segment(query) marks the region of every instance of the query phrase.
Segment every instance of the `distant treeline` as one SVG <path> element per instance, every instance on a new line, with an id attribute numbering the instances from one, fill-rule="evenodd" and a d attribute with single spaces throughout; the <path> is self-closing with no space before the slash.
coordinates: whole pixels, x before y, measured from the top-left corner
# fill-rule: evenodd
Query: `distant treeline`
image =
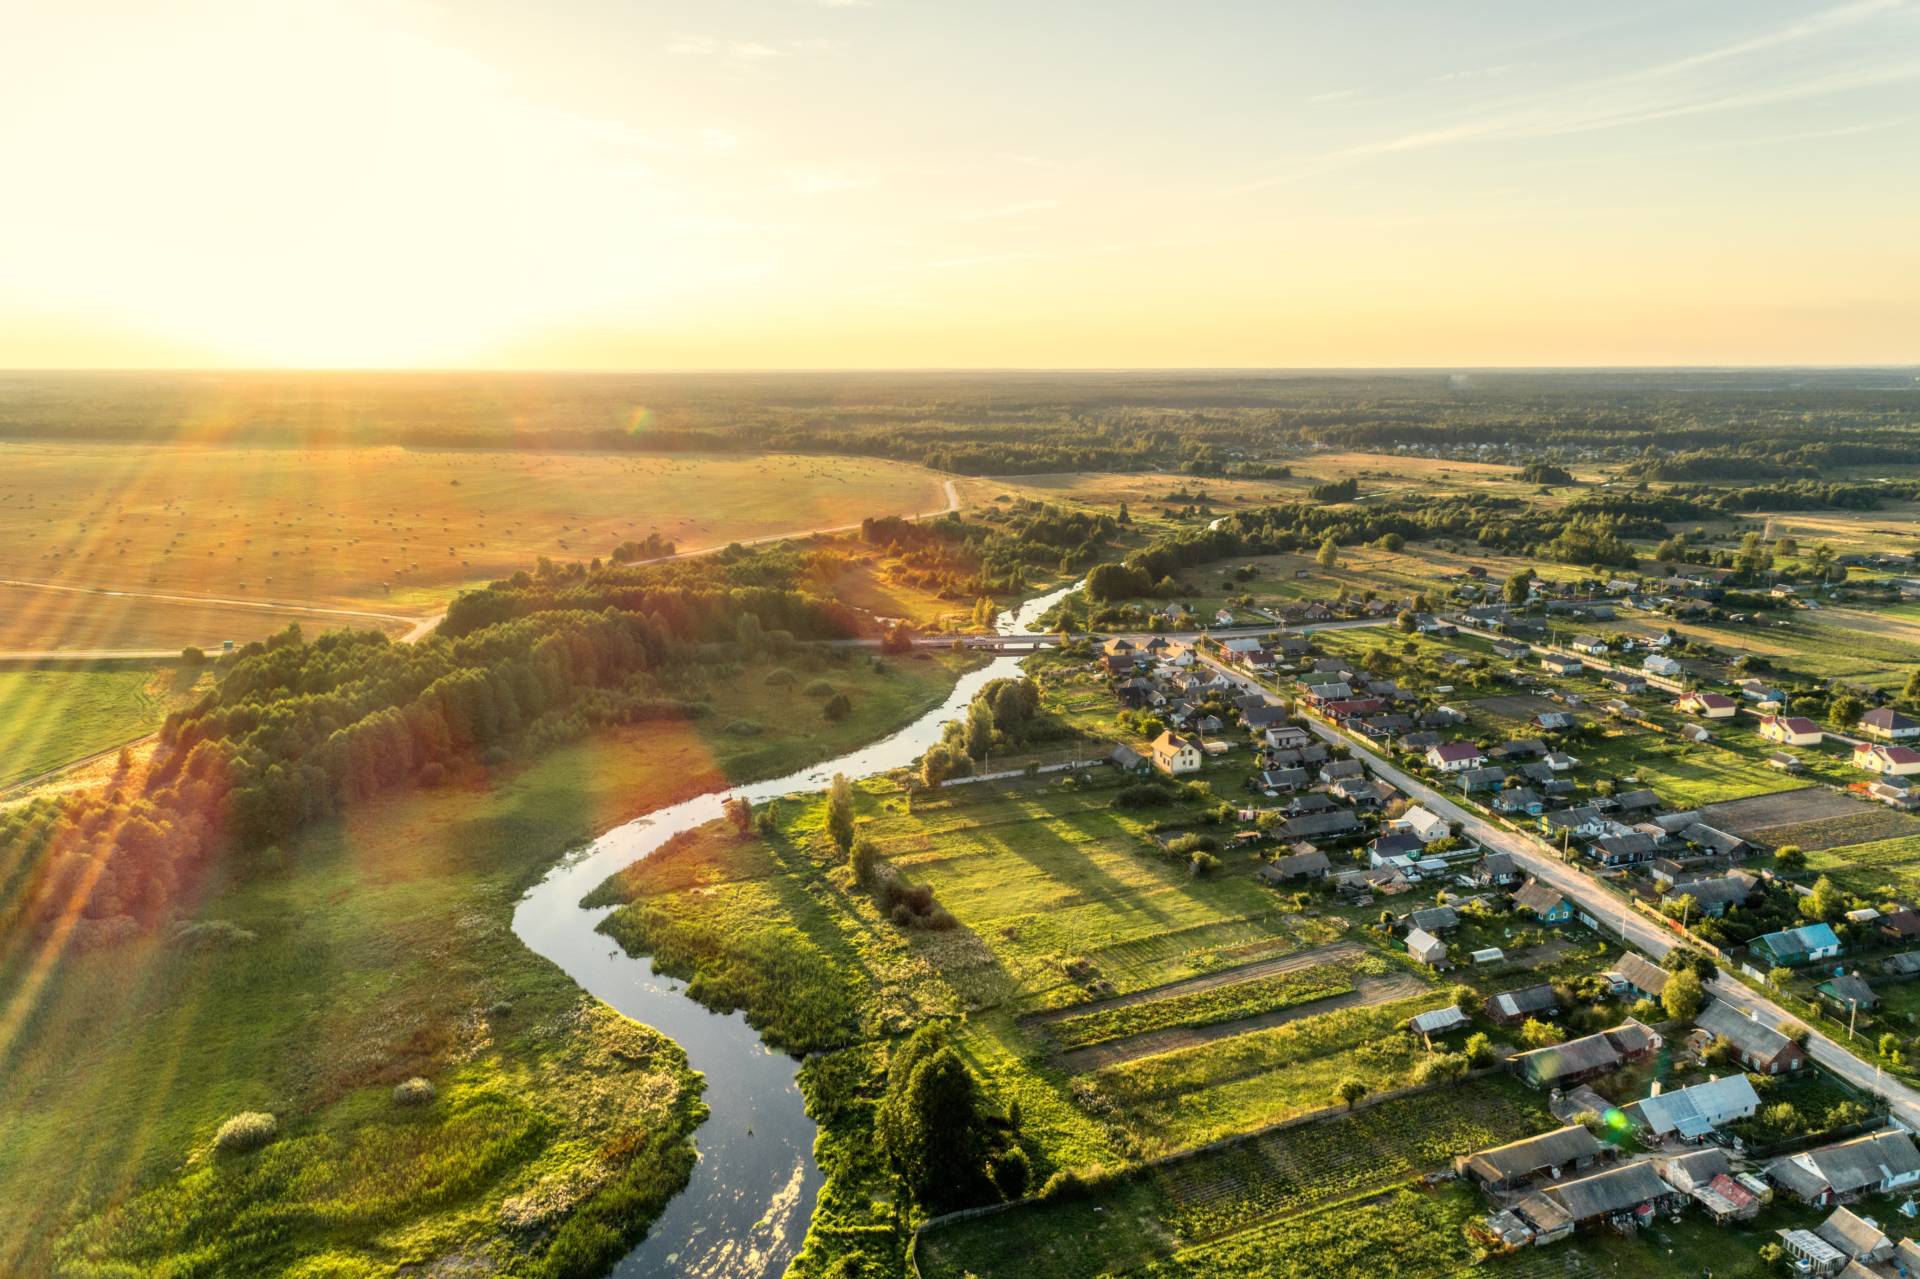
<path id="1" fill-rule="evenodd" d="M 701 451 L 784 450 L 893 458 L 967 474 L 1159 470 L 1203 476 L 1284 477 L 1291 457 L 1313 449 L 1418 450 L 1458 456 L 1485 451 L 1550 467 L 1581 459 L 1605 460 L 1640 478 L 1669 482 L 1819 480 L 1837 467 L 1910 464 L 1920 453 L 1920 385 L 1909 371 L 1808 371 L 1546 373 L 1132 374 L 0 374 L 0 439 L 197 440 L 288 446 L 402 444 L 417 447 Z M 1563 483 L 1557 470 L 1536 482 Z"/>

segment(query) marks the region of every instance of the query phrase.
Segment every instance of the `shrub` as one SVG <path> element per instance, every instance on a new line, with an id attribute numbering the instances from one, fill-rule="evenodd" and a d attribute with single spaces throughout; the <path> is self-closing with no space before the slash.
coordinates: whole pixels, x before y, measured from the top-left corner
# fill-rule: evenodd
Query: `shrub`
<path id="1" fill-rule="evenodd" d="M 817 679 L 808 684 L 804 690 L 806 695 L 819 698 L 825 698 L 833 696 L 837 691 L 831 683 L 824 679 Z"/>
<path id="2" fill-rule="evenodd" d="M 844 693 L 836 693 L 827 700 L 822 709 L 823 716 L 830 722 L 837 722 L 846 718 L 851 712 L 852 708 L 850 700 Z"/>
<path id="3" fill-rule="evenodd" d="M 1029 1159 L 1024 1150 L 1017 1146 L 1012 1146 L 991 1156 L 988 1162 L 988 1175 L 993 1184 L 1003 1198 L 1011 1200 L 1021 1197 L 1025 1192 L 1031 1176 L 1031 1167 Z"/>
<path id="4" fill-rule="evenodd" d="M 243 1112 L 230 1118 L 221 1125 L 215 1137 L 215 1149 L 224 1154 L 239 1154 L 258 1150 L 273 1141 L 277 1134 L 277 1123 L 274 1115 L 264 1112 Z"/>
<path id="5" fill-rule="evenodd" d="M 437 1091 L 433 1083 L 425 1078 L 416 1076 L 400 1083 L 393 1089 L 393 1099 L 396 1105 L 411 1107 L 426 1105 L 435 1099 Z"/>
<path id="6" fill-rule="evenodd" d="M 1173 796 L 1167 789 L 1150 782 L 1139 782 L 1127 786 L 1118 791 L 1113 800 L 1113 807 L 1125 809 L 1135 809 L 1165 805 L 1172 801 Z"/>
<path id="7" fill-rule="evenodd" d="M 1198 877 L 1204 877 L 1220 867 L 1220 860 L 1215 854 L 1202 850 L 1195 850 L 1190 857 L 1190 873 Z"/>

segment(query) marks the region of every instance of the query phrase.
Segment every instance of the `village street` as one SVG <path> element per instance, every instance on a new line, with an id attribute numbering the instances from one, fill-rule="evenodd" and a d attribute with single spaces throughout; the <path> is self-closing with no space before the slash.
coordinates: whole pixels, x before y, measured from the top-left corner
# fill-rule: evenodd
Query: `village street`
<path id="1" fill-rule="evenodd" d="M 1533 877 L 1552 886 L 1593 919 L 1600 922 L 1657 961 L 1677 944 L 1672 934 L 1634 910 L 1581 868 L 1566 863 L 1545 841 L 1495 824 L 1456 802 L 1382 757 L 1367 745 L 1313 719 L 1299 717 L 1309 729 L 1329 743 L 1347 745 L 1373 772 L 1440 816 L 1459 825 L 1464 833 L 1485 848 L 1508 853 Z M 1807 1026 L 1806 1050 L 1813 1059 L 1855 1087 L 1885 1097 L 1897 1118 L 1911 1129 L 1920 1130 L 1920 1093 L 1856 1056 L 1814 1028 Z M 1805 1020 L 1792 1015 L 1732 977 L 1723 974 L 1708 985 L 1711 994 L 1771 1027 L 1806 1026 Z M 1249 692 L 1263 694 L 1278 702 L 1260 682 L 1203 654 L 1201 659 Z"/>

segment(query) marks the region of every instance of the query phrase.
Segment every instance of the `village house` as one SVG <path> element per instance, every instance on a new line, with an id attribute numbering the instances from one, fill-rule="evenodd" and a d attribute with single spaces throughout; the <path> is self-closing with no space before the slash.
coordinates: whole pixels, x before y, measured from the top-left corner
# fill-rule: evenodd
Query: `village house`
<path id="1" fill-rule="evenodd" d="M 1487 852 L 1474 864 L 1473 877 L 1477 883 L 1488 886 L 1505 887 L 1518 883 L 1522 876 L 1511 854 L 1503 852 Z"/>
<path id="2" fill-rule="evenodd" d="M 1202 747 L 1197 739 L 1165 730 L 1151 744 L 1153 765 L 1164 773 L 1175 776 L 1199 772 L 1203 761 Z"/>
<path id="3" fill-rule="evenodd" d="M 1763 1181 L 1749 1173 L 1733 1174 L 1728 1152 L 1715 1146 L 1676 1155 L 1656 1155 L 1652 1160 L 1655 1170 L 1668 1184 L 1690 1196 L 1719 1224 L 1748 1220 L 1757 1215 L 1764 1199 L 1771 1200 L 1772 1192 Z"/>
<path id="4" fill-rule="evenodd" d="M 1585 1126 L 1576 1124 L 1454 1159 L 1455 1173 L 1477 1185 L 1483 1192 L 1505 1193 L 1519 1190 L 1539 1180 L 1559 1180 L 1567 1175 L 1588 1170 L 1611 1152 Z"/>
<path id="5" fill-rule="evenodd" d="M 1716 1000 L 1709 1003 L 1695 1021 L 1701 1036 L 1707 1042 L 1726 1042 L 1744 1069 L 1760 1074 L 1775 1075 L 1791 1073 L 1804 1065 L 1807 1059 L 1804 1049 L 1786 1035 L 1747 1016 L 1729 1004 Z"/>
<path id="6" fill-rule="evenodd" d="M 1439 905 L 1412 910 L 1405 920 L 1410 929 L 1418 929 L 1437 936 L 1458 929 L 1460 921 L 1457 913 L 1452 906 Z"/>
<path id="7" fill-rule="evenodd" d="M 1647 656 L 1642 663 L 1642 669 L 1649 674 L 1670 678 L 1677 677 L 1683 674 L 1684 669 L 1678 661 L 1664 654 L 1656 653 Z"/>
<path id="8" fill-rule="evenodd" d="M 1538 792 L 1527 786 L 1519 786 L 1501 790 L 1493 799 L 1492 806 L 1495 811 L 1502 814 L 1522 814 L 1537 817 L 1544 809 L 1544 802 Z"/>
<path id="9" fill-rule="evenodd" d="M 1723 694 L 1707 692 L 1703 693 L 1696 692 L 1684 695 L 1676 702 L 1676 709 L 1684 713 L 1695 714 L 1708 719 L 1727 719 L 1738 714 L 1738 704 L 1734 699 Z"/>
<path id="10" fill-rule="evenodd" d="M 1464 794 L 1498 790 L 1505 782 L 1507 775 L 1504 769 L 1492 766 L 1471 768 L 1455 774 L 1455 780 Z"/>
<path id="11" fill-rule="evenodd" d="M 1509 1069 L 1531 1086 L 1564 1088 L 1611 1072 L 1629 1063 L 1645 1060 L 1661 1048 L 1662 1038 L 1650 1028 L 1631 1017 L 1619 1026 L 1574 1040 L 1516 1055 L 1509 1059 Z"/>
<path id="12" fill-rule="evenodd" d="M 1672 1137 L 1693 1141 L 1704 1139 L 1728 1123 L 1752 1116 L 1758 1108 L 1759 1096 L 1744 1073 L 1736 1073 L 1670 1092 L 1663 1091 L 1658 1081 L 1653 1082 L 1649 1096 L 1626 1107 L 1625 1112 L 1631 1122 L 1657 1140 Z"/>
<path id="13" fill-rule="evenodd" d="M 1312 736 L 1305 728 L 1290 724 L 1268 726 L 1265 730 L 1264 739 L 1267 746 L 1274 749 L 1291 750 L 1303 749 L 1312 744 Z"/>
<path id="14" fill-rule="evenodd" d="M 1603 669 L 1597 672 L 1598 678 L 1624 694 L 1631 695 L 1644 693 L 1648 687 L 1645 678 L 1631 672 L 1608 669 Z"/>
<path id="15" fill-rule="evenodd" d="M 1747 949 L 1758 967 L 1796 967 L 1837 956 L 1843 947 L 1831 925 L 1820 923 L 1765 934 L 1750 941 Z"/>
<path id="16" fill-rule="evenodd" d="M 1415 928 L 1406 936 L 1406 946 L 1409 956 L 1416 962 L 1436 967 L 1444 966 L 1447 958 L 1447 946 L 1442 940 L 1421 929 Z"/>
<path id="17" fill-rule="evenodd" d="M 1764 1169 L 1768 1179 L 1810 1205 L 1826 1206 L 1848 1202 L 1867 1194 L 1888 1193 L 1920 1183 L 1920 1151 L 1905 1131 L 1894 1128 L 1773 1160 Z"/>
<path id="18" fill-rule="evenodd" d="M 1609 650 L 1608 645 L 1598 636 L 1586 634 L 1575 636 L 1569 646 L 1576 652 L 1591 656 L 1605 656 Z"/>
<path id="19" fill-rule="evenodd" d="M 1573 907 L 1561 893 L 1540 881 L 1534 880 L 1523 885 L 1513 896 L 1515 908 L 1536 916 L 1543 924 L 1555 924 L 1567 922 L 1573 915 Z"/>
<path id="20" fill-rule="evenodd" d="M 1766 740 L 1788 745 L 1816 745 L 1824 740 L 1824 733 L 1815 722 L 1804 717 L 1792 716 L 1767 715 L 1760 720 L 1759 735 Z"/>
<path id="21" fill-rule="evenodd" d="M 1642 998 L 1657 1000 L 1663 995 L 1670 973 L 1634 951 L 1626 951 L 1613 967 L 1612 974 L 1617 980 L 1615 984 L 1626 993 Z"/>
<path id="22" fill-rule="evenodd" d="M 1468 741 L 1454 741 L 1430 747 L 1425 754 L 1426 761 L 1432 767 L 1444 773 L 1457 773 L 1483 766 L 1486 762 L 1486 756 L 1475 743 Z"/>
<path id="23" fill-rule="evenodd" d="M 1858 728 L 1863 734 L 1886 741 L 1905 741 L 1920 738 L 1920 721 L 1903 713 L 1887 708 L 1876 708 L 1865 713 L 1858 721 Z"/>
<path id="24" fill-rule="evenodd" d="M 1271 883 L 1325 879 L 1331 870 L 1331 862 L 1325 853 L 1316 849 L 1312 851 L 1290 854 L 1260 868 L 1258 872 L 1259 877 Z"/>
<path id="25" fill-rule="evenodd" d="M 1564 655 L 1549 653 L 1541 658 L 1541 667 L 1550 674 L 1565 677 L 1580 675 L 1584 669 L 1584 664 L 1580 659 Z"/>
<path id="26" fill-rule="evenodd" d="M 1864 1266 L 1884 1261 L 1894 1253 L 1894 1243 L 1872 1219 L 1859 1216 L 1846 1207 L 1839 1207 L 1814 1230 L 1815 1234 L 1850 1259 Z"/>
<path id="27" fill-rule="evenodd" d="M 1854 766 L 1873 773 L 1891 776 L 1908 776 L 1920 773 L 1920 751 L 1912 747 L 1874 743 L 1860 743 L 1853 748 L 1852 759 Z"/>
<path id="28" fill-rule="evenodd" d="M 1880 1000 L 1865 980 L 1856 974 L 1842 974 L 1817 984 L 1814 989 L 1818 996 L 1842 1015 L 1849 1015 L 1856 1010 L 1871 1011 L 1879 1006 Z"/>
<path id="29" fill-rule="evenodd" d="M 1734 873 L 1725 876 L 1705 878 L 1674 885 L 1663 897 L 1663 901 L 1689 895 L 1694 899 L 1693 914 L 1696 918 L 1701 916 L 1720 917 L 1731 907 L 1744 905 L 1750 896 L 1756 880 L 1754 876 L 1742 873 Z"/>
<path id="30" fill-rule="evenodd" d="M 1552 985 L 1548 982 L 1533 985 L 1495 994 L 1486 1001 L 1486 1015 L 1498 1025 L 1518 1025 L 1530 1017 L 1549 1016 L 1558 1011 L 1558 1001 Z"/>
<path id="31" fill-rule="evenodd" d="M 1390 829 L 1406 831 L 1416 837 L 1424 845 L 1451 836 L 1451 826 L 1446 820 L 1422 806 L 1415 805 L 1387 823 Z"/>

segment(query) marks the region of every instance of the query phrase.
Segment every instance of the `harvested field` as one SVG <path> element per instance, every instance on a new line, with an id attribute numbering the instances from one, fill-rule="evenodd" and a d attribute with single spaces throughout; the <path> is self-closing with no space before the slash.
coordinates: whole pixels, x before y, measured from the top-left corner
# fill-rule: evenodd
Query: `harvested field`
<path id="1" fill-rule="evenodd" d="M 232 448 L 219 445 L 0 444 L 0 578 L 66 586 L 431 615 L 459 589 L 526 569 L 540 556 L 583 561 L 655 532 L 684 551 L 802 530 L 856 524 L 865 516 L 924 513 L 947 504 L 942 479 L 924 468 L 882 461 L 774 454 L 729 456 L 416 450 L 396 447 Z M 21 604 L 50 611 L 33 627 L 47 642 L 11 633 L 5 647 L 127 647 L 249 637 L 252 617 L 148 619 L 149 610 L 106 596 L 70 594 Z M 337 618 L 319 628 L 353 624 Z"/>
<path id="2" fill-rule="evenodd" d="M 1861 822 L 1866 830 L 1880 816 L 1899 816 L 1881 806 L 1823 787 L 1807 787 L 1795 790 L 1761 795 L 1704 806 L 1701 811 L 1704 822 L 1739 836 L 1775 845 L 1789 842 L 1808 847 L 1802 840 L 1779 837 L 1781 829 L 1800 827 L 1825 827 L 1832 823 Z M 1880 837 L 1869 835 L 1830 839 L 1822 847 Z"/>
<path id="3" fill-rule="evenodd" d="M 1774 847 L 1791 844 L 1809 852 L 1838 848 L 1850 845 L 1898 838 L 1920 832 L 1920 815 L 1899 812 L 1877 804 L 1860 813 L 1821 820 L 1768 827 L 1759 833 L 1760 841 Z"/>
<path id="4" fill-rule="evenodd" d="M 1479 711 L 1504 718 L 1524 721 L 1542 712 L 1567 709 L 1560 704 L 1547 697 L 1534 694 L 1517 694 L 1505 696 L 1478 699 L 1468 703 L 1468 711 Z"/>

